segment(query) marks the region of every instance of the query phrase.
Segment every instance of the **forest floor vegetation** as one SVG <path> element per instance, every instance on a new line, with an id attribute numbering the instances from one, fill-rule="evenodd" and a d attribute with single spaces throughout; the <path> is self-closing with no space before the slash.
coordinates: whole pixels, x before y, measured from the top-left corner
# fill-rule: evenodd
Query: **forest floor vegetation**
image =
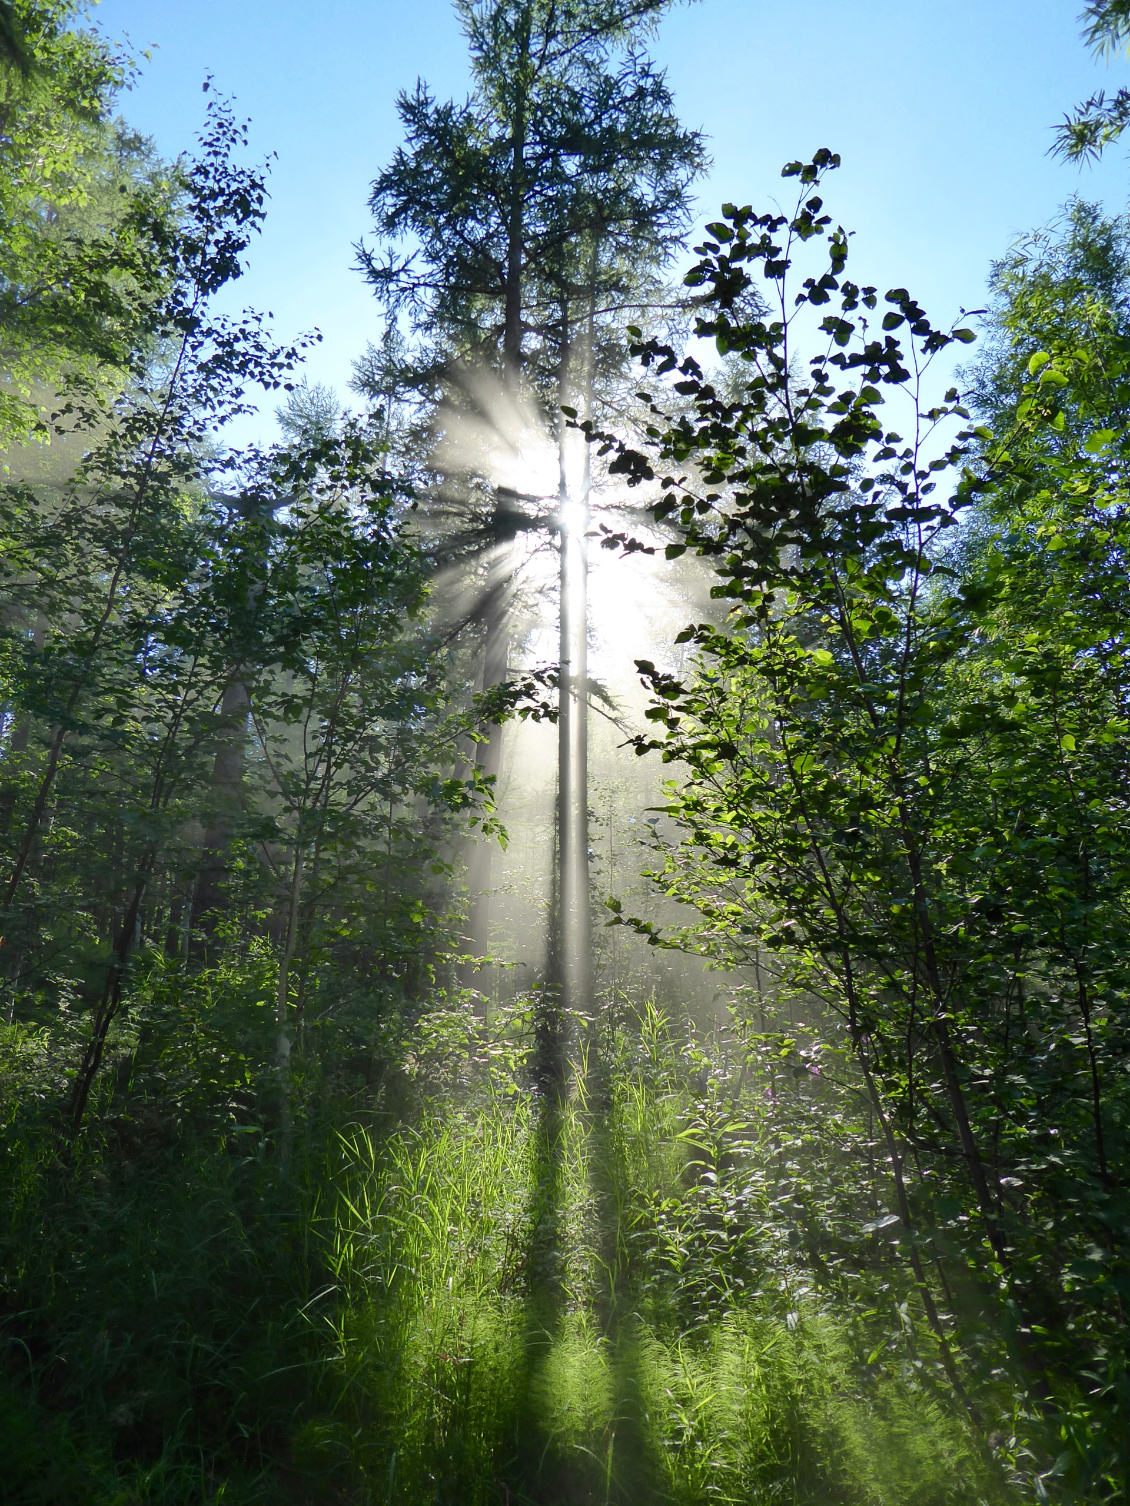
<path id="1" fill-rule="evenodd" d="M 811 1222 L 831 1215 L 805 1120 L 824 1091 L 817 1077 L 755 1067 L 726 1026 L 705 1033 L 654 1006 L 617 999 L 573 1030 L 569 1089 L 558 1099 L 533 1092 L 527 1071 L 534 1002 L 522 999 L 482 1019 L 467 995 L 442 996 L 355 1054 L 353 1082 L 324 1083 L 296 1058 L 291 1128 L 281 1135 L 267 1024 L 255 1049 L 254 968 L 244 980 L 245 1048 L 220 1059 L 202 1028 L 189 1051 L 159 1024 L 172 979 L 160 968 L 86 1136 L 69 1148 L 11 1098 L 43 1064 L 26 1029 L 5 1032 L 5 1184 L 13 1190 L 3 1229 L 5 1499 L 23 1506 L 149 1502 L 614 1503 L 790 1502 L 869 1506 L 1019 1501 L 1020 1439 L 985 1441 L 947 1391 L 933 1339 L 882 1230 L 857 1236 L 857 1258 L 805 1248 Z M 863 1175 L 836 1190 L 840 1219 L 866 1223 L 866 1210 L 847 1208 L 867 1180 L 862 1126 L 841 1126 Z M 182 1011 L 217 991 L 206 975 L 183 987 Z"/>

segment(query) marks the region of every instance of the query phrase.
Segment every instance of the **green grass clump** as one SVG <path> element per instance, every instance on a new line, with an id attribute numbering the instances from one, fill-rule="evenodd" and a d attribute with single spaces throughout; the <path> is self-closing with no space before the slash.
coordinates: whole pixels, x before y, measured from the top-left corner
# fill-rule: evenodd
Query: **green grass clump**
<path id="1" fill-rule="evenodd" d="M 680 1503 L 796 1500 L 815 1503 L 898 1503 L 902 1506 L 929 1506 L 970 1501 L 993 1489 L 973 1441 L 961 1420 L 935 1400 L 888 1383 L 865 1392 L 842 1327 L 816 1305 L 805 1303 L 793 1326 L 742 1306 L 695 1338 L 648 1334 L 641 1344 L 638 1371 L 646 1411 L 653 1424 L 656 1452 L 663 1464 L 666 1499 Z"/>
<path id="2" fill-rule="evenodd" d="M 11 1475 L 2 1489 L 27 1506 L 210 1502 L 240 1503 L 271 1499 L 273 1478 L 290 1457 L 290 1436 L 308 1388 L 309 1330 L 299 1314 L 312 1286 L 292 1205 L 258 1183 L 254 1173 L 217 1153 L 160 1170 L 150 1167 L 111 1177 L 99 1164 L 45 1168 L 37 1199 L 21 1211 L 38 1229 L 8 1230 L 7 1244 L 38 1258 L 6 1262 L 8 1390 L 0 1416 L 1 1451 L 26 1460 L 17 1493 Z"/>

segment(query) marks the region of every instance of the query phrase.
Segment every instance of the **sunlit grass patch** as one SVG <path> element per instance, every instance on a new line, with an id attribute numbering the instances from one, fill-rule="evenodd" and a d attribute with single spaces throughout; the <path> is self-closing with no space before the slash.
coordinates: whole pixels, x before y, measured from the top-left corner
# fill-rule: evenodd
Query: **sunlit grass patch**
<path id="1" fill-rule="evenodd" d="M 733 1230 L 749 1280 L 715 1266 L 737 1164 L 713 1141 L 711 1110 L 677 1081 L 675 1051 L 655 1042 L 638 1071 L 579 1079 L 566 1103 L 548 1105 L 527 1094 L 496 1094 L 433 1106 L 418 1122 L 377 1137 L 360 1129 L 343 1138 L 330 1259 L 343 1299 L 334 1316 L 333 1450 L 374 1495 L 391 1502 L 670 1502 L 672 1506 L 789 1501 L 820 1506 L 943 1506 L 1008 1498 L 960 1412 L 943 1403 L 916 1361 L 913 1337 L 888 1361 L 867 1365 L 849 1323 L 791 1266 L 776 1267 L 777 1246 L 756 1240 L 755 1203 L 741 1204 L 748 1226 Z"/>
<path id="2" fill-rule="evenodd" d="M 641 1339 L 639 1374 L 650 1436 L 663 1468 L 668 1499 L 679 1503 L 795 1500 L 830 1506 L 928 1506 L 995 1498 L 998 1488 L 963 1423 L 928 1397 L 887 1384 L 868 1389 L 862 1384 L 842 1327 L 813 1304 L 798 1314 L 796 1323 L 767 1316 L 753 1305 L 734 1311 L 696 1336 L 666 1337 L 651 1332 Z"/>
<path id="3" fill-rule="evenodd" d="M 609 1343 L 590 1311 L 576 1310 L 564 1314 L 533 1379 L 532 1394 L 538 1418 L 548 1440 L 559 1446 L 585 1448 L 601 1438 L 614 1419 L 616 1401 L 615 1382 Z"/>
<path id="4" fill-rule="evenodd" d="M 709 1043 L 681 1038 L 657 1016 L 597 1038 L 562 1102 L 541 1100 L 517 1067 L 476 1082 L 447 1078 L 404 1110 L 301 1142 L 282 1180 L 253 1149 L 238 1160 L 215 1146 L 175 1165 L 139 1160 L 111 1186 L 95 1158 L 67 1172 L 72 1219 L 41 1235 L 54 1174 L 13 1141 L 7 1151 L 16 1198 L 4 1227 L 10 1268 L 28 1286 L 33 1268 L 58 1359 L 34 1372 L 45 1402 L 13 1403 L 7 1428 L 33 1462 L 49 1440 L 76 1502 L 354 1502 L 385 1506 L 776 1506 L 1003 1506 L 1012 1499 L 938 1376 L 932 1341 L 910 1294 L 887 1281 L 894 1264 L 880 1265 L 869 1304 L 822 1283 L 789 1235 L 795 1196 L 772 1203 L 783 1126 L 759 1088 L 702 1068 Z M 33 1484 L 27 1506 L 56 1506 Z"/>

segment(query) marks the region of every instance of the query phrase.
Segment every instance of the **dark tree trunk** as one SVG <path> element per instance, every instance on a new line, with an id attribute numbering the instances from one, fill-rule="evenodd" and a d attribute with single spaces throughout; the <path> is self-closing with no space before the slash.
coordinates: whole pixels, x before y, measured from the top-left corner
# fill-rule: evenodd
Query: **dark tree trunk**
<path id="1" fill-rule="evenodd" d="M 202 857 L 192 897 L 190 923 L 193 948 L 204 958 L 209 954 L 216 924 L 227 904 L 226 884 L 232 830 L 241 795 L 246 761 L 246 726 L 250 703 L 246 685 L 237 672 L 225 686 L 220 709 L 225 731 L 216 753 L 212 775 L 210 819 L 202 840 Z"/>

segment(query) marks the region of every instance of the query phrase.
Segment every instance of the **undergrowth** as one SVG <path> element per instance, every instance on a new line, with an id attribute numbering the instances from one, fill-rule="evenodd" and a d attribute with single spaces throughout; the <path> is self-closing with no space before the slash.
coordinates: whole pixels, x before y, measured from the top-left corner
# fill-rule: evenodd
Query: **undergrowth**
<path id="1" fill-rule="evenodd" d="M 706 1502 L 907 1503 L 911 1506 L 1009 1499 L 1001 1472 L 933 1373 L 932 1345 L 906 1304 L 891 1303 L 898 1339 L 868 1362 L 860 1331 L 802 1265 L 781 1259 L 771 1216 L 759 1221 L 755 1195 L 744 1207 L 726 1206 L 727 1191 L 749 1184 L 742 1155 L 722 1172 L 706 1163 L 701 1113 L 679 1045 L 652 1011 L 650 1061 L 583 1064 L 563 1105 L 488 1092 L 426 1113 L 409 1133 L 382 1140 L 360 1126 L 343 1135 L 330 1186 L 336 1202 L 328 1255 L 341 1300 L 322 1320 L 333 1349 L 322 1379 L 326 1409 L 301 1436 L 303 1450 L 388 1502 Z M 752 1127 L 730 1104 L 733 1137 Z"/>
<path id="2" fill-rule="evenodd" d="M 569 1091 L 558 1100 L 534 1092 L 526 1069 L 533 1005 L 528 999 L 483 1021 L 463 996 L 409 1012 L 386 1010 L 345 1078 L 328 1087 L 314 1060 L 296 1063 L 294 1117 L 283 1158 L 267 1037 L 218 1064 L 205 1030 L 199 1048 L 211 1074 L 213 1133 L 194 1065 L 141 1020 L 102 1096 L 98 1129 L 72 1150 L 49 1133 L 45 1108 L 13 1106 L 29 1041 L 9 1039 L 6 1059 L 2 1499 L 25 1506 L 155 1503 L 553 1503 L 801 1503 L 816 1506 L 932 1506 L 1019 1501 L 1017 1427 L 1005 1417 L 990 1442 L 949 1393 L 924 1317 L 891 1249 L 864 1234 L 853 1257 L 814 1256 L 810 1227 L 828 1214 L 819 1178 L 839 1174 L 841 1212 L 860 1194 L 844 1167 L 862 1163 L 859 1143 L 819 1148 L 808 1133 L 822 1088 L 814 1077 L 778 1085 L 734 1054 L 733 1033 L 706 1035 L 624 1000 L 576 1026 Z M 185 1113 L 162 1126 L 146 1107 L 150 1079 L 184 1083 Z M 170 1006 L 164 978 L 152 1019 Z"/>

